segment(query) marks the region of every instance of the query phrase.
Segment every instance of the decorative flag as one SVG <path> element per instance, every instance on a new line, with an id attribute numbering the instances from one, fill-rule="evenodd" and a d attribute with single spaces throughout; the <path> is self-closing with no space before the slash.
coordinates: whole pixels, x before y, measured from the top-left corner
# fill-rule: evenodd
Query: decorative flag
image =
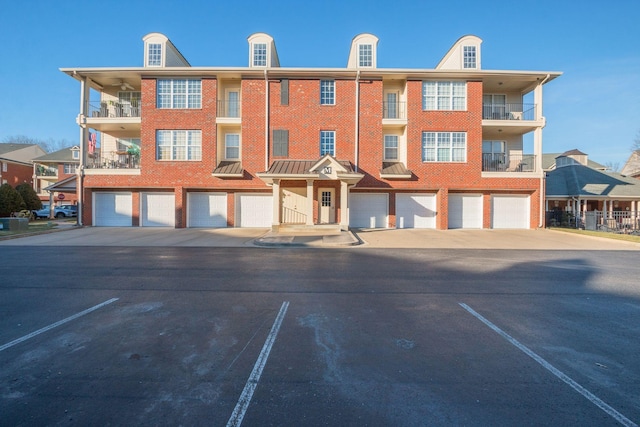
<path id="1" fill-rule="evenodd" d="M 91 133 L 90 131 L 89 142 L 89 154 L 94 154 L 96 147 L 96 133 Z"/>

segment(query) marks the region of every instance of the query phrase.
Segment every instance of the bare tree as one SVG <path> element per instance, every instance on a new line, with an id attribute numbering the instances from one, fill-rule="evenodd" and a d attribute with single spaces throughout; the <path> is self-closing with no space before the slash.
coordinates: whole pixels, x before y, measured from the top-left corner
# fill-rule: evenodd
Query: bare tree
<path id="1" fill-rule="evenodd" d="M 614 162 L 610 161 L 605 163 L 605 168 L 606 166 L 607 171 L 614 172 L 618 172 L 621 170 L 620 163 L 618 162 Z"/>
<path id="2" fill-rule="evenodd" d="M 2 141 L 3 143 L 26 144 L 36 144 L 40 146 L 43 150 L 49 153 L 60 150 L 64 148 L 72 147 L 74 144 L 64 139 L 56 141 L 52 137 L 45 141 L 40 139 L 33 138 L 23 135 L 17 135 L 15 136 L 11 136 L 5 137 Z"/>
<path id="3" fill-rule="evenodd" d="M 639 130 L 633 143 L 631 147 L 631 151 L 635 151 L 640 150 L 640 130 Z"/>

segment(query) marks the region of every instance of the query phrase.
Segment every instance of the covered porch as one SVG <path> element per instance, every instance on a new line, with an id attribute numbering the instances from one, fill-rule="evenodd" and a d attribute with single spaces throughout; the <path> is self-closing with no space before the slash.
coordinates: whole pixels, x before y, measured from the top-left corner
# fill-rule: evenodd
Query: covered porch
<path id="1" fill-rule="evenodd" d="M 277 231 L 292 227 L 303 228 L 311 230 L 318 228 L 335 228 L 341 230 L 347 230 L 349 226 L 349 188 L 355 185 L 363 178 L 362 174 L 356 173 L 349 161 L 339 161 L 331 156 L 327 155 L 316 161 L 302 160 L 277 160 L 272 163 L 268 171 L 256 175 L 272 188 L 273 200 L 273 213 L 272 230 Z"/>

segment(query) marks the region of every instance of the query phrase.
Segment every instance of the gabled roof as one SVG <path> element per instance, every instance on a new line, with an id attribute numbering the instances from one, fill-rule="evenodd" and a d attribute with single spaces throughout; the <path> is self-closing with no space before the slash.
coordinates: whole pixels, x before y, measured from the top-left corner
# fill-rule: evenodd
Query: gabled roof
<path id="1" fill-rule="evenodd" d="M 542 158 L 542 166 L 543 170 L 547 171 L 551 170 L 555 168 L 556 158 L 560 156 L 569 156 L 570 154 L 577 155 L 585 155 L 578 150 L 573 150 L 563 153 L 543 153 Z M 603 165 L 592 160 L 588 159 L 586 164 L 591 168 L 604 171 L 608 168 Z M 571 153 L 575 151 L 577 153 Z"/>
<path id="2" fill-rule="evenodd" d="M 79 159 L 73 159 L 73 147 L 68 147 L 33 159 L 34 162 L 43 163 L 79 163 Z"/>
<path id="3" fill-rule="evenodd" d="M 53 184 L 43 189 L 47 191 L 52 191 L 72 193 L 76 192 L 77 187 L 76 184 L 77 180 L 75 175 L 68 177 Z"/>
<path id="4" fill-rule="evenodd" d="M 604 198 L 640 198 L 640 180 L 629 178 L 617 173 L 608 173 L 597 170 L 590 167 L 577 164 L 566 166 L 547 172 L 546 185 L 546 197 L 570 197 L 591 198 L 603 199 Z"/>
<path id="5" fill-rule="evenodd" d="M 33 158 L 43 154 L 45 152 L 38 144 L 24 143 L 0 143 L 0 158 L 6 160 L 30 165 Z"/>
<path id="6" fill-rule="evenodd" d="M 635 177 L 640 177 L 640 150 L 635 150 L 630 156 L 622 170 L 620 174 Z"/>
<path id="7" fill-rule="evenodd" d="M 326 155 L 316 161 L 310 160 L 277 160 L 272 163 L 267 171 L 255 174 L 268 184 L 272 183 L 274 179 L 318 179 L 343 180 L 352 183 L 357 183 L 364 175 L 355 172 L 350 162 L 337 160 L 332 155 Z"/>
<path id="8" fill-rule="evenodd" d="M 38 144 L 31 144 L 9 143 L 0 143 L 0 155 L 3 155 L 14 151 L 23 149 L 29 147 L 31 147 Z"/>

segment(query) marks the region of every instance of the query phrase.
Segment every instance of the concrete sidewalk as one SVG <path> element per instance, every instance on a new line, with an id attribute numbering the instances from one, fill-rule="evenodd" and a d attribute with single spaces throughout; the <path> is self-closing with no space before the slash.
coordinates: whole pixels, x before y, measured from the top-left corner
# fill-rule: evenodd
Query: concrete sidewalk
<path id="1" fill-rule="evenodd" d="M 434 230 L 412 229 L 358 229 L 345 232 L 307 232 L 274 233 L 264 228 L 222 228 L 218 229 L 139 227 L 83 227 L 72 226 L 59 228 L 57 232 L 28 236 L 0 239 L 0 246 L 109 246 L 132 247 L 250 247 L 277 248 L 289 247 L 338 248 L 379 248 L 398 249 L 402 248 L 419 249 L 482 249 L 529 250 L 640 250 L 640 244 L 542 229 L 536 230 Z"/>

